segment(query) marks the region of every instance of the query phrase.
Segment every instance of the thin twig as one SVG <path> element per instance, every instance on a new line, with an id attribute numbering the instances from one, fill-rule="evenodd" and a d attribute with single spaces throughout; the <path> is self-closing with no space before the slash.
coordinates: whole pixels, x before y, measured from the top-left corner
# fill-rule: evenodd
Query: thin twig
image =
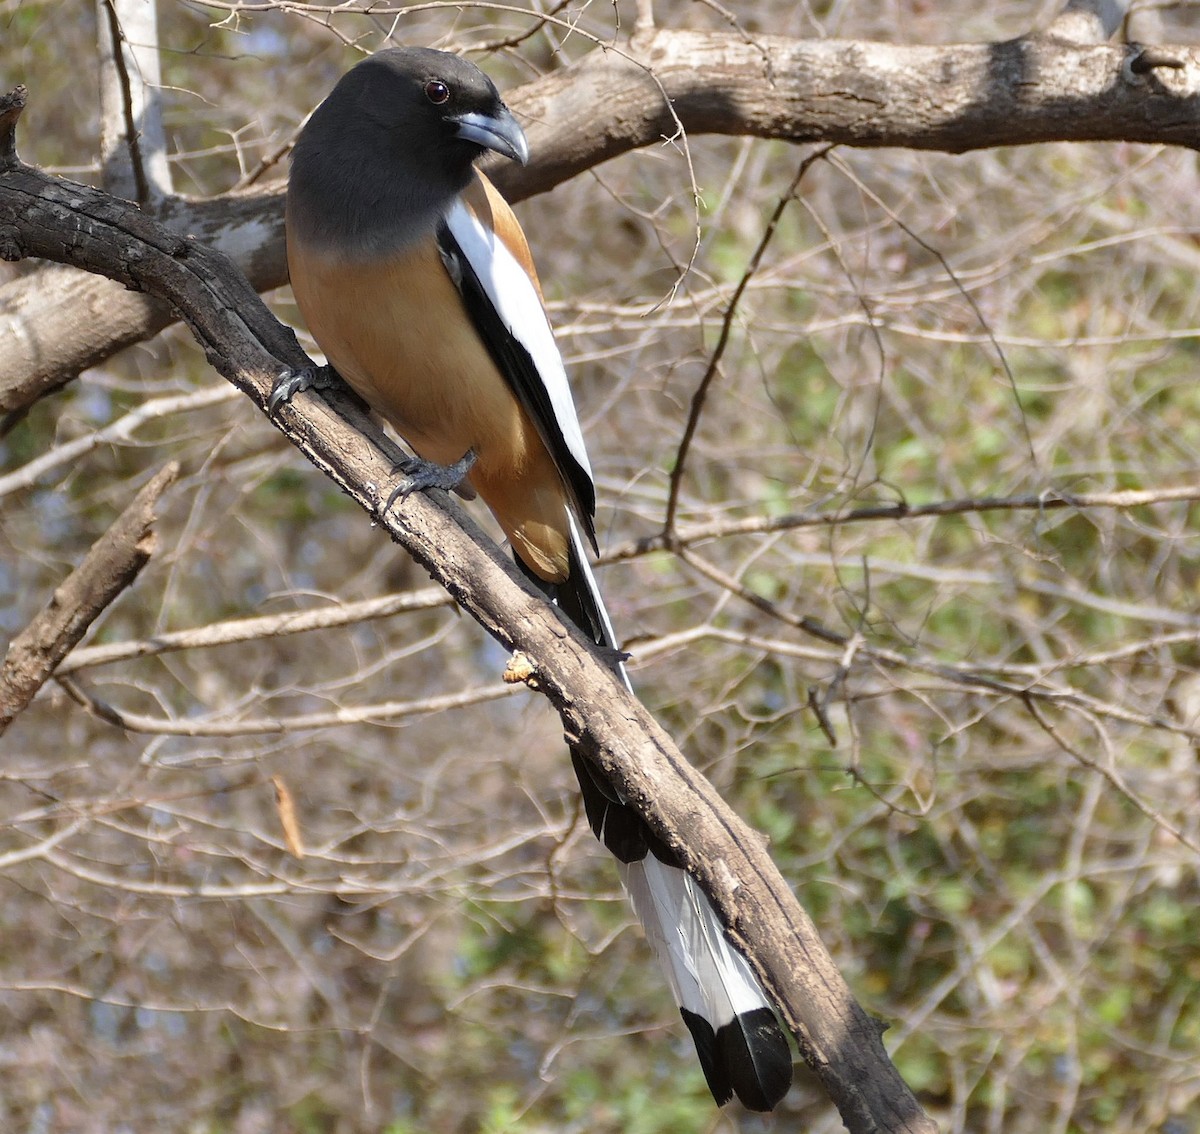
<path id="1" fill-rule="evenodd" d="M 1023 698 L 1026 707 L 1037 723 L 1060 748 L 1082 765 L 1097 772 L 1124 798 L 1150 821 L 1190 850 L 1200 858 L 1200 845 L 1177 826 L 1164 817 L 1161 812 L 1151 806 L 1129 787 L 1112 762 L 1103 762 L 1088 755 L 1067 741 L 1049 720 L 1035 698 L 1028 696 Z"/>
<path id="2" fill-rule="evenodd" d="M 178 631 L 161 633 L 153 637 L 76 649 L 65 658 L 55 672 L 60 677 L 88 668 L 177 651 L 208 648 L 357 624 L 398 614 L 450 606 L 452 601 L 442 588 L 430 587 L 351 603 L 335 603 L 318 609 L 227 620 Z"/>
<path id="3" fill-rule="evenodd" d="M 719 520 L 704 524 L 690 524 L 668 535 L 664 531 L 608 549 L 604 560 L 612 562 L 636 558 L 652 552 L 691 546 L 716 539 L 813 527 L 832 528 L 854 523 L 924 519 L 994 511 L 1024 511 L 1047 512 L 1069 508 L 1084 511 L 1091 508 L 1127 509 L 1200 500 L 1200 484 L 1187 484 L 1142 490 L 1117 490 L 1110 492 L 1073 493 L 1049 489 L 1039 493 L 999 497 L 965 497 L 912 505 L 903 501 L 773 516 L 759 515 L 737 520 Z"/>
<path id="4" fill-rule="evenodd" d="M 515 695 L 519 687 L 502 683 L 490 684 L 453 693 L 407 701 L 398 701 L 339 708 L 328 712 L 264 717 L 230 721 L 186 719 L 173 720 L 124 711 L 90 694 L 73 678 L 59 677 L 58 681 L 75 702 L 98 718 L 124 731 L 145 734 L 197 738 L 287 734 L 361 723 L 384 723 L 459 709 Z"/>
<path id="5" fill-rule="evenodd" d="M 669 545 L 674 536 L 680 490 L 688 456 L 710 388 L 718 373 L 720 363 L 730 338 L 734 319 L 741 299 L 755 274 L 776 232 L 787 206 L 794 200 L 801 181 L 812 165 L 825 157 L 831 147 L 822 147 L 804 158 L 791 182 L 777 203 L 759 241 L 726 307 L 719 335 L 705 371 L 693 393 L 685 426 L 677 448 L 671 473 L 663 526 L 663 537 Z"/>

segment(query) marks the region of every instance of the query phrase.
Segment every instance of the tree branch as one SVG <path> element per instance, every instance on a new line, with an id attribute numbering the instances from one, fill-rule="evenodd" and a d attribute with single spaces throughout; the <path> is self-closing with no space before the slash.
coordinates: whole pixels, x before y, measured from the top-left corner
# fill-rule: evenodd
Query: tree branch
<path id="1" fill-rule="evenodd" d="M 137 658 L 158 656 L 164 653 L 249 642 L 393 617 L 398 614 L 427 610 L 449 605 L 449 597 L 439 588 L 430 587 L 419 591 L 408 591 L 372 599 L 332 604 L 315 609 L 272 615 L 226 620 L 175 632 L 161 632 L 148 639 L 107 643 L 73 650 L 55 672 L 61 676 L 90 667 Z"/>
<path id="2" fill-rule="evenodd" d="M 1063 11 L 1057 15 L 1047 30 L 1047 34 L 1057 38 L 1079 43 L 1096 43 L 1103 42 L 1113 36 L 1124 22 L 1130 5 L 1128 0 L 1069 0 Z"/>
<path id="3" fill-rule="evenodd" d="M 524 582 L 506 557 L 447 496 L 418 494 L 383 515 L 395 452 L 375 427 L 347 398 L 326 399 L 306 393 L 273 420 L 302 452 L 369 512 L 498 642 L 523 652 L 535 665 L 537 684 L 559 711 L 569 742 L 594 762 L 695 875 L 771 994 L 851 1132 L 928 1132 L 935 1129 L 893 1067 L 881 1043 L 881 1028 L 854 999 L 808 918 L 765 852 L 760 838 L 738 819 L 574 628 Z M 173 234 L 127 204 L 4 159 L 3 112 L 0 107 L 0 247 L 6 255 L 36 255 L 73 264 L 159 295 L 184 316 L 213 365 L 263 409 L 277 370 L 306 362 L 292 335 L 272 317 L 245 279 L 219 254 Z"/>
<path id="4" fill-rule="evenodd" d="M 133 501 L 88 552 L 83 561 L 55 591 L 47 607 L 10 644 L 0 668 L 0 736 L 53 673 L 59 661 L 78 643 L 87 629 L 135 579 L 156 548 L 152 528 L 157 500 L 178 475 L 178 466 L 172 461 L 138 492 Z"/>
<path id="5" fill-rule="evenodd" d="M 1150 53 L 1134 45 L 1080 44 L 1047 35 L 999 43 L 926 46 L 760 36 L 750 43 L 737 33 L 642 29 L 622 49 L 598 48 L 570 67 L 508 93 L 508 101 L 526 124 L 534 159 L 530 166 L 497 168 L 495 180 L 513 201 L 541 193 L 606 160 L 675 135 L 677 120 L 692 135 L 712 133 L 864 147 L 902 147 L 958 153 L 997 146 L 1072 141 L 1121 141 L 1200 147 L 1200 47 L 1161 47 Z M 7 375 L 0 385 L 0 413 L 16 411 L 119 349 L 157 333 L 172 319 L 167 309 L 99 280 L 81 281 L 51 268 L 0 288 L 0 310 L 13 312 L 0 326 Z M 172 229 L 190 234 L 228 253 L 260 292 L 286 283 L 282 227 L 282 189 L 201 200 L 171 199 L 159 217 Z"/>
<path id="6" fill-rule="evenodd" d="M 595 51 L 575 65 L 514 91 L 509 102 L 529 121 L 533 164 L 503 180 L 503 189 L 518 196 L 544 191 L 607 159 L 674 135 L 672 109 L 690 135 L 708 133 L 866 147 L 895 147 L 956 153 L 985 148 L 1059 141 L 1125 141 L 1200 146 L 1200 48 L 1162 48 L 1180 65 L 1156 69 L 1143 83 L 1130 78 L 1127 63 L 1142 49 L 1125 45 L 1077 45 L 1046 37 L 1026 37 L 1000 43 L 927 46 L 760 36 L 751 44 L 732 33 L 658 31 L 635 34 L 628 52 Z"/>

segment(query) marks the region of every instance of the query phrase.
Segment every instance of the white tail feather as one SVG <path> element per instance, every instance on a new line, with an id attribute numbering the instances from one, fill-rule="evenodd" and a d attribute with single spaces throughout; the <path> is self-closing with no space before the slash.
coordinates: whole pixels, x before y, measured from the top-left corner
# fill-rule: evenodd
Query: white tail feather
<path id="1" fill-rule="evenodd" d="M 640 861 L 623 866 L 623 880 L 636 913 L 668 979 L 679 1006 L 707 1020 L 715 1031 L 742 1013 L 768 1005 L 748 962 L 728 941 L 716 913 L 695 880 L 683 870 L 663 864 L 650 854 Z"/>

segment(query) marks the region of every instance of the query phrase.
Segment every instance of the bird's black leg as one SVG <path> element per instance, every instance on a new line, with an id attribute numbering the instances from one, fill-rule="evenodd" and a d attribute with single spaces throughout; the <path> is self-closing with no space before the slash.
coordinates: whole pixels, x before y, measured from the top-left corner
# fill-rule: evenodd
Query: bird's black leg
<path id="1" fill-rule="evenodd" d="M 273 413 L 282 405 L 291 401 L 295 394 L 311 389 L 320 390 L 334 389 L 344 386 L 344 381 L 333 367 L 327 364 L 320 366 L 311 366 L 298 370 L 284 370 L 277 376 L 268 400 L 268 410 Z"/>
<path id="2" fill-rule="evenodd" d="M 473 449 L 469 449 L 462 458 L 450 465 L 442 465 L 416 457 L 407 458 L 396 467 L 395 471 L 403 474 L 404 478 L 390 494 L 384 506 L 385 513 L 397 500 L 403 500 L 413 493 L 430 488 L 438 488 L 448 492 L 459 489 L 477 459 Z"/>

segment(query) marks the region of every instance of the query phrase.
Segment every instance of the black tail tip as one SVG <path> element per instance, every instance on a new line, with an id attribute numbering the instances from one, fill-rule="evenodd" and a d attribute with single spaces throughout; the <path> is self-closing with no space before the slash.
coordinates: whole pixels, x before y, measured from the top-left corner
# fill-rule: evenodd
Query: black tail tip
<path id="1" fill-rule="evenodd" d="M 703 1017 L 681 1007 L 681 1015 L 692 1036 L 707 1083 L 717 1105 L 722 1105 L 735 1095 L 746 1109 L 762 1112 L 772 1111 L 788 1092 L 792 1079 L 792 1057 L 788 1043 L 772 1011 L 764 1006 L 742 1014 L 715 1031 Z"/>

